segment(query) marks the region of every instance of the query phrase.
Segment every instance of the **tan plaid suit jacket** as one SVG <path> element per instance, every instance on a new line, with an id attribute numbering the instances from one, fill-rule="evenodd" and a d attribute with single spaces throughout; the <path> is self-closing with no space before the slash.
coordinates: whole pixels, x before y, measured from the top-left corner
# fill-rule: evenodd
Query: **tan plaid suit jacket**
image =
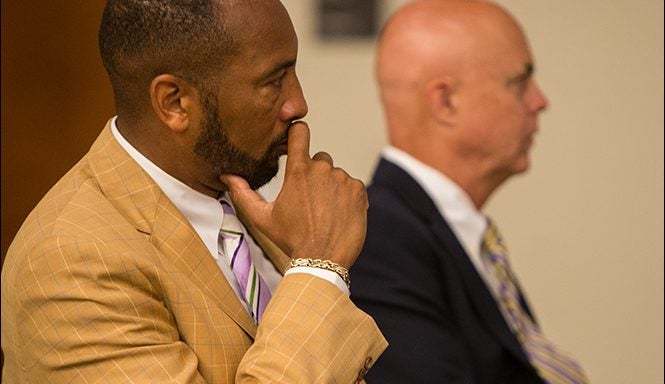
<path id="1" fill-rule="evenodd" d="M 292 274 L 283 279 L 273 296 L 258 330 L 193 228 L 150 178 L 114 139 L 108 124 L 87 155 L 55 185 L 27 218 L 8 251 L 2 274 L 2 347 L 5 354 L 3 383 L 221 383 L 244 382 L 317 383 L 350 383 L 358 380 L 388 345 L 372 319 L 353 305 L 348 297 L 330 282 L 305 274 Z M 282 271 L 288 258 L 256 232 L 255 238 Z"/>

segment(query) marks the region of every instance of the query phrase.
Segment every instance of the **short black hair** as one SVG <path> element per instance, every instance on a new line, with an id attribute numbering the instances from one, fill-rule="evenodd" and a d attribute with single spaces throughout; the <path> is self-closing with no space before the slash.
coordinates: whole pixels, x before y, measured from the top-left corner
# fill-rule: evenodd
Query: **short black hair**
<path id="1" fill-rule="evenodd" d="M 207 83 L 216 81 L 214 75 L 228 60 L 235 48 L 224 22 L 224 6 L 217 0 L 108 0 L 103 13 L 99 33 L 99 45 L 102 61 L 108 73 L 114 91 L 117 108 L 129 113 L 135 112 L 141 103 L 147 101 L 149 84 L 155 76 L 166 72 L 179 77 L 205 91 Z"/>

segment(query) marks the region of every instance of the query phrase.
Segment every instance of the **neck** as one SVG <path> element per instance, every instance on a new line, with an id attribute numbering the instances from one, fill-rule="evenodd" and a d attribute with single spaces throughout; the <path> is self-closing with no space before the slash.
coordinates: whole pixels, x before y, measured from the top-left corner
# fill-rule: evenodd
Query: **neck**
<path id="1" fill-rule="evenodd" d="M 433 168 L 443 174 L 454 182 L 467 193 L 476 208 L 480 211 L 494 191 L 506 180 L 506 177 L 498 177 L 485 170 L 482 165 L 467 159 L 461 159 L 455 156 L 451 156 L 451 152 L 444 149 L 438 148 L 427 151 L 421 146 L 414 148 L 407 146 L 393 143 L 392 145 L 409 154 L 421 162 Z"/>

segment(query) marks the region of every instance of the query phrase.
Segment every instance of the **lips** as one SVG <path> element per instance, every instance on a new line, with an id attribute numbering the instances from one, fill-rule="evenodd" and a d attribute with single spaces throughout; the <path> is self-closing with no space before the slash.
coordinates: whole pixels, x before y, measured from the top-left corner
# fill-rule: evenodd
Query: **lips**
<path id="1" fill-rule="evenodd" d="M 288 151 L 288 140 L 283 140 L 285 141 L 280 142 L 276 148 L 277 151 L 280 156 L 282 155 L 286 155 Z"/>
<path id="2" fill-rule="evenodd" d="M 279 156 L 284 155 L 286 155 L 288 150 L 288 127 L 287 130 L 281 135 L 277 139 L 274 143 L 274 148 L 276 152 L 277 152 Z"/>

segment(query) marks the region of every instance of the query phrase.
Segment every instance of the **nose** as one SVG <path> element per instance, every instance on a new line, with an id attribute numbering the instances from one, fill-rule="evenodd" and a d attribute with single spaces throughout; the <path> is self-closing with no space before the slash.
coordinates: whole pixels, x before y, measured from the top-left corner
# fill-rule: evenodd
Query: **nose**
<path id="1" fill-rule="evenodd" d="M 532 111 L 536 112 L 540 112 L 545 110 L 549 106 L 549 102 L 547 98 L 544 94 L 539 85 L 534 81 L 530 98 L 529 104 Z"/>
<path id="2" fill-rule="evenodd" d="M 302 119 L 308 112 L 308 107 L 299 81 L 294 72 L 291 81 L 288 81 L 288 85 L 286 98 L 281 110 L 281 114 L 280 118 L 284 121 L 289 122 L 295 120 Z"/>

